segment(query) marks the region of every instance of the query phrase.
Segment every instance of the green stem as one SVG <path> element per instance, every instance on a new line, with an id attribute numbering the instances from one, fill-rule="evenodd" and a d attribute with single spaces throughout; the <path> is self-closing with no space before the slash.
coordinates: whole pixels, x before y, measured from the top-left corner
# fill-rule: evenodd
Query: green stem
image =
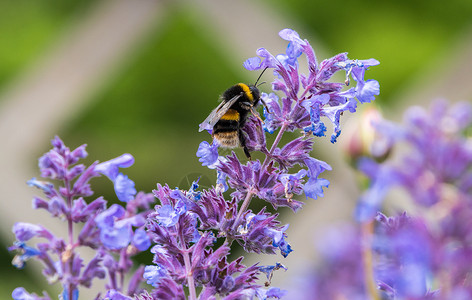
<path id="1" fill-rule="evenodd" d="M 372 300 L 381 300 L 377 290 L 377 286 L 375 282 L 373 268 L 373 255 L 371 245 L 371 240 L 373 232 L 373 221 L 368 222 L 364 222 L 361 226 L 362 236 L 362 255 L 364 270 L 364 278 L 365 282 L 366 290 L 368 294 Z"/>

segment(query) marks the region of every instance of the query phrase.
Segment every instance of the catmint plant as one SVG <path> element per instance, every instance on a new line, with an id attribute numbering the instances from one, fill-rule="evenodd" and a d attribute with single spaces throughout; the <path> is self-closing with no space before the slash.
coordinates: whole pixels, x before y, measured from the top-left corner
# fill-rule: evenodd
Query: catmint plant
<path id="1" fill-rule="evenodd" d="M 335 143 L 341 132 L 340 117 L 345 112 L 355 112 L 358 104 L 372 101 L 380 93 L 377 80 L 365 79 L 365 70 L 379 63 L 375 59 L 350 60 L 344 52 L 319 63 L 310 44 L 291 29 L 283 29 L 278 35 L 288 42 L 286 52 L 275 56 L 263 47 L 256 51 L 258 56 L 244 61 L 244 67 L 249 70 L 271 69 L 273 73 L 272 92 L 262 93 L 261 98 L 265 105 L 262 117 L 250 116 L 242 129 L 248 150 L 261 152 L 265 159 L 242 161 L 235 152 L 221 157 L 218 152 L 219 143 L 204 141 L 200 144 L 196 154 L 202 165 L 216 171 L 215 186 L 201 190 L 196 179 L 187 191 L 159 183 L 152 194 L 136 193 L 133 182 L 118 169 L 132 165 L 133 159 L 129 153 L 104 163 L 94 163 L 88 168 L 74 164 L 86 155 L 84 145 L 71 152 L 57 137 L 53 142 L 54 149 L 39 159 L 42 176 L 50 180 L 59 180 L 63 184 L 57 188 L 51 183 L 33 179 L 30 184 L 43 190 L 47 199 L 35 198 L 35 207 L 47 209 L 55 217 L 60 217 L 69 224 L 69 236 L 64 240 L 55 236 L 40 225 L 21 223 L 15 224 L 14 231 L 18 240 L 10 250 L 17 250 L 16 265 L 21 266 L 32 256 L 45 264 L 45 276 L 61 283 L 63 287 L 63 299 L 78 299 L 79 286 L 89 287 L 95 277 L 108 279 L 107 290 L 101 297 L 118 300 L 135 298 L 140 299 L 259 299 L 282 298 L 287 292 L 270 286 L 274 272 L 288 267 L 279 262 L 270 266 L 243 265 L 243 256 L 232 260 L 228 257 L 232 246 L 238 245 L 247 253 L 276 254 L 286 258 L 292 251 L 286 232 L 289 225 L 278 221 L 278 215 L 265 208 L 253 212 L 249 207 L 252 200 L 257 198 L 270 204 L 273 208 L 288 207 L 296 213 L 303 205 L 302 194 L 311 199 L 322 197 L 330 182 L 320 177 L 325 170 L 331 170 L 330 165 L 311 156 L 315 137 L 323 137 L 327 129 L 324 122 L 329 121 L 334 125 L 330 140 Z M 102 196 L 88 203 L 82 198 L 93 195 L 88 180 L 104 174 L 113 182 L 117 198 L 126 204 L 108 206 Z M 153 256 L 152 263 L 133 271 L 131 256 L 149 248 Z M 96 257 L 84 268 L 78 252 L 80 247 L 88 247 L 96 250 Z M 18 288 L 14 293 L 14 299 L 49 299 L 47 295 L 42 298 Z M 33 237 L 45 238 L 47 242 L 33 246 L 26 244 Z M 76 240 L 74 233 L 74 222 L 84 224 Z M 331 78 L 338 72 L 344 73 L 344 82 L 336 82 Z M 128 287 L 124 286 L 124 274 L 134 272 Z M 271 145 L 267 145 L 266 134 L 277 134 Z M 295 132 L 284 145 L 281 138 L 288 132 Z M 147 290 L 139 287 L 140 281 L 147 281 Z M 307 73 L 300 72 L 303 57 Z M 349 87 L 353 79 L 355 86 Z"/>
<path id="2" fill-rule="evenodd" d="M 468 131 L 472 124 L 472 105 L 464 102 L 450 105 L 444 100 L 435 101 L 429 111 L 418 107 L 412 107 L 405 114 L 402 126 L 394 126 L 388 122 L 380 122 L 376 126 L 381 135 L 390 139 L 395 150 L 385 162 L 379 164 L 367 158 L 360 161 L 359 167 L 371 179 L 371 185 L 360 200 L 356 216 L 361 219 L 372 217 L 374 209 L 379 209 L 383 200 L 390 189 L 399 188 L 407 194 L 416 207 L 415 211 L 390 217 L 377 212 L 374 216 L 380 224 L 375 234 L 381 238 L 373 243 L 374 249 L 378 254 L 379 273 L 378 278 L 379 287 L 386 292 L 390 299 L 470 299 L 472 295 L 472 266 L 470 262 L 472 251 L 469 231 L 472 213 L 472 145 Z"/>
<path id="3" fill-rule="evenodd" d="M 469 130 L 472 124 L 472 105 L 468 103 L 449 104 L 445 101 L 435 101 L 429 111 L 418 107 L 412 107 L 405 114 L 404 123 L 398 124 L 377 118 L 373 125 L 382 144 L 389 145 L 388 154 L 380 159 L 375 154 L 359 159 L 359 167 L 370 180 L 370 185 L 361 197 L 355 215 L 359 222 L 358 226 L 345 226 L 336 230 L 332 229 L 320 243 L 323 264 L 304 277 L 303 286 L 310 286 L 309 297 L 297 295 L 297 299 L 332 299 L 336 298 L 369 299 L 472 299 L 472 268 L 471 259 L 472 251 L 470 227 L 472 223 L 471 189 L 472 167 L 472 149 Z M 378 211 L 384 208 L 382 204 L 393 188 L 403 191 L 399 194 L 410 198 L 409 212 L 394 212 L 392 217 Z M 372 224 L 371 231 L 365 232 L 366 224 Z M 398 194 L 394 194 L 393 200 L 398 199 Z"/>
<path id="4" fill-rule="evenodd" d="M 133 270 L 132 256 L 149 248 L 152 242 L 144 229 L 145 219 L 154 200 L 152 195 L 141 192 L 137 194 L 133 182 L 127 176 L 120 172 L 120 168 L 125 168 L 134 164 L 134 159 L 129 153 L 102 163 L 95 162 L 88 167 L 77 162 L 87 156 L 84 144 L 72 151 L 57 137 L 52 140 L 53 149 L 39 158 L 39 167 L 44 181 L 34 178 L 28 181 L 29 185 L 40 189 L 45 196 L 33 198 L 33 208 L 47 210 L 51 216 L 65 222 L 68 229 L 66 237 L 61 237 L 39 224 L 19 222 L 12 227 L 17 240 L 9 250 L 17 253 L 12 262 L 17 268 L 23 268 L 28 260 L 33 258 L 43 263 L 43 274 L 50 284 L 60 283 L 63 291 L 59 298 L 64 299 L 78 299 L 80 287 L 90 288 L 94 280 L 108 278 L 107 288 L 111 294 L 121 293 L 131 295 L 140 292 L 139 285 L 143 278 L 144 267 Z M 126 204 L 124 206 L 116 204 L 109 206 L 102 196 L 88 202 L 83 197 L 91 197 L 93 193 L 89 182 L 92 178 L 106 175 L 113 183 L 117 198 Z M 52 299 L 45 292 L 43 296 L 31 295 L 23 288 L 16 288 L 12 294 L 13 299 Z M 80 251 L 83 247 L 94 249 L 95 255 L 88 263 L 81 258 Z M 124 286 L 124 275 L 134 272 L 129 286 Z M 32 244 L 33 237 L 37 240 L 37 244 Z M 78 224 L 83 225 L 76 233 Z M 97 299 L 102 297 L 97 294 Z"/>

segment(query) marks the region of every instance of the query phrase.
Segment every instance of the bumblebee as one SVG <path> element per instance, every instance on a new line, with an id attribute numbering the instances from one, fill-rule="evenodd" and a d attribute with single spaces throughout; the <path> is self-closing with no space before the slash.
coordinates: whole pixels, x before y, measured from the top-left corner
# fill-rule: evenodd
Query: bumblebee
<path id="1" fill-rule="evenodd" d="M 251 159 L 250 153 L 246 145 L 246 140 L 242 130 L 246 122 L 249 112 L 261 119 L 254 109 L 258 104 L 260 100 L 260 92 L 257 86 L 258 79 L 254 85 L 248 85 L 243 83 L 239 83 L 226 90 L 221 97 L 222 101 L 200 125 L 200 132 L 205 129 L 212 130 L 212 138 L 217 141 L 221 147 L 229 148 L 242 147 L 247 158 Z"/>

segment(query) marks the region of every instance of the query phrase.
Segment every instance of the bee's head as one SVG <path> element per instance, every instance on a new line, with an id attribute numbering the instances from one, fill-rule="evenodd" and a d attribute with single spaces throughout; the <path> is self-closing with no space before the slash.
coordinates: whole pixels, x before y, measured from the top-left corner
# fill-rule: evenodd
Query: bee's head
<path id="1" fill-rule="evenodd" d="M 260 98 L 260 93 L 259 89 L 255 86 L 249 86 L 249 88 L 253 97 L 254 105 L 255 105 L 259 102 Z"/>

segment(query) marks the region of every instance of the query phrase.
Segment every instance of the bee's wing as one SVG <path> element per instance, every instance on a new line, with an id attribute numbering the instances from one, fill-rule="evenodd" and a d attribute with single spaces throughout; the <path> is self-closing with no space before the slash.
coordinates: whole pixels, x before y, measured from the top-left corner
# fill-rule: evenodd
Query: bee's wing
<path id="1" fill-rule="evenodd" d="M 199 132 L 203 131 L 204 130 L 212 130 L 214 126 L 228 110 L 241 96 L 242 95 L 237 95 L 230 99 L 231 100 L 221 102 L 210 114 L 199 126 Z"/>

